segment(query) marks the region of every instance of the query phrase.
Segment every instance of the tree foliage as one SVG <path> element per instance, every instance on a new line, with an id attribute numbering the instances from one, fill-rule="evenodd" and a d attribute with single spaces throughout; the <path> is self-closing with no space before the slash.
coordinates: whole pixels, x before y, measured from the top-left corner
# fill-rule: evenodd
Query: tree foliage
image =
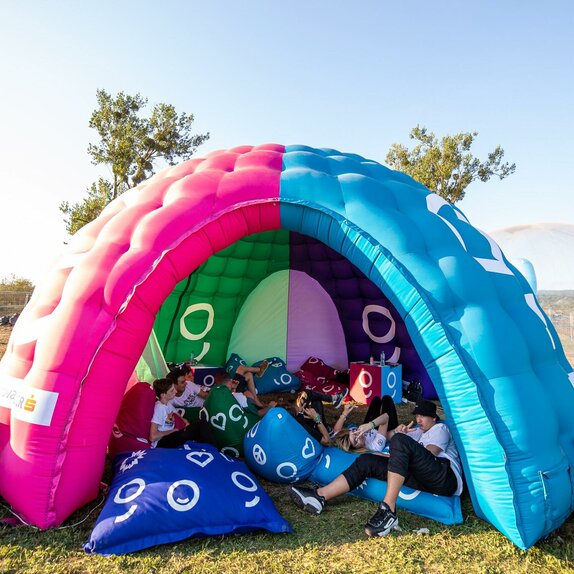
<path id="1" fill-rule="evenodd" d="M 418 125 L 410 131 L 410 138 L 420 143 L 411 150 L 400 144 L 393 144 L 387 153 L 386 161 L 389 166 L 406 173 L 451 203 L 462 200 L 469 184 L 477 179 L 486 183 L 493 175 L 503 179 L 515 172 L 516 164 L 502 163 L 505 151 L 498 145 L 487 157 L 486 161 L 480 161 L 470 151 L 478 132 L 442 136 L 440 143 L 434 133 L 428 132 L 426 128 Z"/>
<path id="2" fill-rule="evenodd" d="M 31 292 L 34 288 L 34 284 L 28 279 L 12 274 L 11 273 L 10 277 L 0 277 L 0 291 L 5 292 Z"/>
<path id="3" fill-rule="evenodd" d="M 65 218 L 67 232 L 72 234 L 99 215 L 108 203 L 132 187 L 136 186 L 154 173 L 156 161 L 162 160 L 171 165 L 190 158 L 199 146 L 209 138 L 209 134 L 192 134 L 193 114 L 178 113 L 172 104 L 159 103 L 154 106 L 149 117 L 143 117 L 140 112 L 146 107 L 148 100 L 139 94 L 133 96 L 120 92 L 114 97 L 103 90 L 97 90 L 97 106 L 90 119 L 89 126 L 97 131 L 99 142 L 89 144 L 88 151 L 94 165 L 106 165 L 110 171 L 110 179 L 100 178 L 88 188 L 86 197 L 78 203 L 61 202 L 60 209 Z"/>

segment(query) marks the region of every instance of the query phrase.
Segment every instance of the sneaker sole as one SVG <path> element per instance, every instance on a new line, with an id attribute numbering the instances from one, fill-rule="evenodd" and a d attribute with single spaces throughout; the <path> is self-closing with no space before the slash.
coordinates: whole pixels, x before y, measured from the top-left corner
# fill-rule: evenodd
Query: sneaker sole
<path id="1" fill-rule="evenodd" d="M 304 497 L 296 488 L 292 487 L 289 490 L 290 497 L 297 507 L 311 514 L 318 515 L 321 513 L 322 509 L 318 510 L 317 507 L 305 501 L 307 497 Z"/>
<path id="2" fill-rule="evenodd" d="M 377 536 L 382 537 L 387 536 L 398 524 L 398 520 L 395 520 L 392 524 L 383 530 L 378 531 L 367 525 L 365 528 L 365 532 L 369 537 L 373 537 Z"/>

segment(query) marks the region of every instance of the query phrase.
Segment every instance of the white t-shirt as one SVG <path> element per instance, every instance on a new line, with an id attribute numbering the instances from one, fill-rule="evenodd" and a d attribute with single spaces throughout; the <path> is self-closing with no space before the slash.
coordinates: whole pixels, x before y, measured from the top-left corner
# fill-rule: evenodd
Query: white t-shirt
<path id="1" fill-rule="evenodd" d="M 158 425 L 158 431 L 164 432 L 173 430 L 175 427 L 175 421 L 173 415 L 176 411 L 175 407 L 171 403 L 163 404 L 159 400 L 155 402 L 154 411 L 151 422 Z M 156 447 L 158 441 L 152 442 L 152 448 Z"/>
<path id="2" fill-rule="evenodd" d="M 364 447 L 370 451 L 377 452 L 382 452 L 386 445 L 386 438 L 384 434 L 380 434 L 376 429 L 371 429 L 373 430 L 368 431 L 363 435 L 365 438 Z"/>
<path id="3" fill-rule="evenodd" d="M 202 407 L 205 400 L 198 396 L 199 393 L 205 389 L 193 382 L 188 381 L 184 390 L 181 396 L 176 396 L 170 401 L 173 406 L 179 408 Z"/>
<path id="4" fill-rule="evenodd" d="M 248 400 L 246 396 L 242 393 L 234 392 L 232 394 L 235 399 L 238 403 L 242 409 L 246 409 L 248 406 Z"/>
<path id="5" fill-rule="evenodd" d="M 429 445 L 435 445 L 443 450 L 436 456 L 446 458 L 450 461 L 451 467 L 457 479 L 457 489 L 454 495 L 461 495 L 463 488 L 461 463 L 458 452 L 450 431 L 447 425 L 439 422 L 432 426 L 428 431 L 424 432 L 420 429 L 416 429 L 407 435 L 425 447 Z"/>

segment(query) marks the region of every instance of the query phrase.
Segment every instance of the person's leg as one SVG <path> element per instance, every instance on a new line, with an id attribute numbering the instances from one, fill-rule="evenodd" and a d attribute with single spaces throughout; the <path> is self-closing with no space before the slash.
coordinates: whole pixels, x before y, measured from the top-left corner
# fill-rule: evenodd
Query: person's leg
<path id="1" fill-rule="evenodd" d="M 394 474 L 402 477 L 403 483 L 411 488 L 439 495 L 452 495 L 456 490 L 457 484 L 456 477 L 450 466 L 448 459 L 436 456 L 423 446 L 406 435 L 401 433 L 396 433 L 389 442 L 390 454 L 388 471 L 389 475 Z M 398 496 L 398 491 L 402 485 L 396 486 L 401 480 L 394 477 L 391 492 L 387 491 L 386 501 L 392 509 Z"/>
<path id="2" fill-rule="evenodd" d="M 157 447 L 162 448 L 176 448 L 191 440 L 193 441 L 197 440 L 198 436 L 196 427 L 190 424 L 186 427 L 170 434 L 164 437 L 157 443 Z"/>
<path id="3" fill-rule="evenodd" d="M 392 398 L 388 395 L 384 395 L 381 400 L 380 414 L 386 413 L 389 417 L 388 428 L 389 431 L 395 429 L 398 425 L 398 417 L 396 407 L 394 402 Z"/>
<path id="4" fill-rule="evenodd" d="M 324 506 L 325 501 L 329 500 L 346 493 L 360 485 L 366 478 L 371 477 L 386 480 L 387 457 L 382 457 L 370 454 L 365 454 L 357 458 L 352 465 L 330 483 L 316 490 L 311 488 L 307 488 L 294 486 L 290 487 L 290 495 L 292 499 L 298 507 L 308 512 L 315 514 L 320 514 Z"/>
<path id="5" fill-rule="evenodd" d="M 363 424 L 368 423 L 378 417 L 382 412 L 381 408 L 383 403 L 381 397 L 375 396 L 371 401 L 364 419 Z"/>
<path id="6" fill-rule="evenodd" d="M 250 394 L 247 396 L 260 408 L 266 406 L 258 399 L 257 391 L 252 372 L 244 372 L 243 375 L 247 386 L 247 390 Z"/>

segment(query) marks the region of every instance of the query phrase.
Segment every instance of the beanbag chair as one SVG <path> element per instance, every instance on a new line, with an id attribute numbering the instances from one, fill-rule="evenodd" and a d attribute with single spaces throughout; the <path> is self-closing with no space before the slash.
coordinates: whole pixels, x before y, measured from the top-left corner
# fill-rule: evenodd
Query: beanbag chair
<path id="1" fill-rule="evenodd" d="M 320 382 L 311 373 L 304 371 L 299 371 L 294 374 L 300 379 L 303 388 L 312 390 L 326 394 L 335 394 L 343 392 L 344 390 L 348 390 L 348 387 L 340 383 L 334 381 Z"/>
<path id="2" fill-rule="evenodd" d="M 87 553 L 110 554 L 124 554 L 160 544 L 172 543 L 191 537 L 214 536 L 231 533 L 243 533 L 261 529 L 273 532 L 292 532 L 291 526 L 278 512 L 271 500 L 245 465 L 218 452 L 213 446 L 199 443 L 188 443 L 179 449 L 153 449 L 131 452 L 117 458 L 114 467 L 114 476 L 105 505 L 84 548 Z"/>
<path id="3" fill-rule="evenodd" d="M 307 433 L 305 429 L 297 422 L 289 412 L 284 409 L 275 407 L 269 410 L 261 420 L 245 435 L 244 444 L 245 460 L 252 471 L 270 481 L 281 483 L 291 483 L 306 479 L 311 473 L 317 464 L 323 451 L 324 447 Z"/>
<path id="4" fill-rule="evenodd" d="M 463 522 L 459 496 L 440 496 L 416 490 L 403 486 L 397 500 L 397 506 L 416 514 L 447 524 L 459 524 Z M 323 485 L 327 484 L 349 467 L 360 454 L 346 452 L 334 447 L 328 447 L 323 450 L 321 459 L 314 469 L 309 478 Z M 362 485 L 349 494 L 377 502 L 382 501 L 386 492 L 387 483 L 376 479 L 367 479 Z"/>
<path id="5" fill-rule="evenodd" d="M 271 357 L 266 359 L 269 364 L 267 368 L 261 377 L 255 375 L 254 380 L 258 393 L 262 394 L 274 392 L 289 392 L 298 390 L 301 384 L 299 378 L 287 370 L 285 362 L 280 357 Z M 257 362 L 252 365 L 254 367 L 259 367 L 263 360 Z"/>
<path id="6" fill-rule="evenodd" d="M 211 390 L 199 414 L 199 418 L 202 436 L 210 436 L 210 441 L 224 452 L 236 457 L 243 456 L 243 438 L 248 430 L 259 421 L 259 417 L 248 411 L 244 411 L 234 398 L 230 390 L 225 385 L 219 385 Z"/>
<path id="7" fill-rule="evenodd" d="M 156 400 L 155 392 L 147 382 L 137 382 L 124 395 L 119 412 L 114 425 L 108 446 L 108 451 L 112 459 L 119 452 L 151 448 L 151 444 L 149 440 L 150 424 Z"/>
<path id="8" fill-rule="evenodd" d="M 348 370 L 338 370 L 326 364 L 322 359 L 315 357 L 310 357 L 301 365 L 300 370 L 307 372 L 314 376 L 317 381 L 321 383 L 329 381 L 337 381 L 338 374 L 347 373 L 350 371 Z"/>
<path id="9" fill-rule="evenodd" d="M 232 378 L 235 377 L 237 370 L 241 365 L 246 366 L 246 362 L 236 353 L 232 353 L 225 365 L 225 370 Z"/>

